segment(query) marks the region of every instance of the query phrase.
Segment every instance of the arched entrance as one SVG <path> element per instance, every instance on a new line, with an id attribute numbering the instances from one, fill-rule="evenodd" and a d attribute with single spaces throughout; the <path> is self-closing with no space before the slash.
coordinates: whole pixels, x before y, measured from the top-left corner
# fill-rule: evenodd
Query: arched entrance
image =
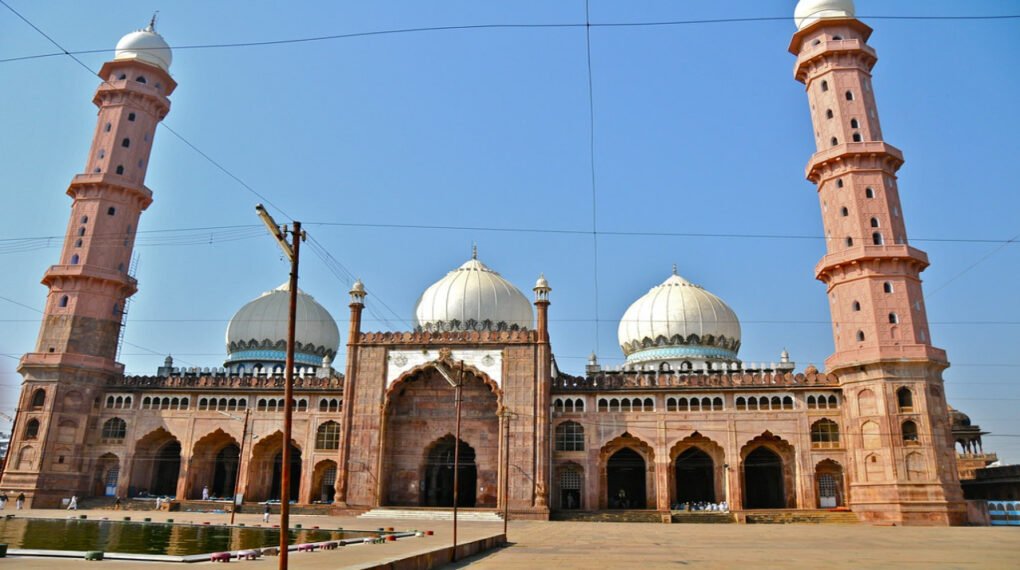
<path id="1" fill-rule="evenodd" d="M 300 449 L 292 446 L 290 457 L 290 468 L 288 494 L 289 500 L 297 503 L 300 486 L 302 466 L 301 453 Z M 283 456 L 281 448 L 276 454 L 273 461 L 273 468 L 272 481 L 268 496 L 269 500 L 281 500 L 281 493 Z"/>
<path id="2" fill-rule="evenodd" d="M 421 491 L 422 495 L 421 502 L 424 506 L 453 507 L 454 473 L 454 438 L 450 434 L 434 442 L 427 454 Z M 461 440 L 459 446 L 457 487 L 458 491 L 457 506 L 462 507 L 476 507 L 477 470 L 474 449 Z"/>
<path id="3" fill-rule="evenodd" d="M 715 480 L 715 466 L 712 457 L 704 451 L 697 447 L 691 447 L 677 456 L 675 462 L 676 493 L 675 498 L 675 503 L 696 503 L 701 502 L 716 503 Z"/>
<path id="4" fill-rule="evenodd" d="M 642 509 L 646 507 L 646 464 L 644 458 L 628 446 L 611 455 L 606 465 L 607 477 L 608 502 L 609 508 L 624 509 Z"/>
<path id="5" fill-rule="evenodd" d="M 215 457 L 213 473 L 213 483 L 210 489 L 210 494 L 215 497 L 232 497 L 234 493 L 240 458 L 240 447 L 236 444 L 228 444 L 221 449 Z"/>
<path id="6" fill-rule="evenodd" d="M 427 364 L 409 372 L 391 385 L 386 393 L 383 455 L 378 497 L 380 504 L 395 506 L 452 506 L 452 470 L 456 419 L 455 389 L 435 366 L 442 366 L 455 371 L 453 378 L 461 378 L 459 366 L 444 362 Z M 461 394 L 461 462 L 459 500 L 461 506 L 471 505 L 479 507 L 494 508 L 498 505 L 500 456 L 502 441 L 498 411 L 500 393 L 497 385 L 484 374 L 466 366 L 463 372 Z M 524 464 L 524 458 L 516 459 L 517 449 L 512 445 L 512 460 Z M 521 455 L 531 456 L 520 449 Z"/>
<path id="7" fill-rule="evenodd" d="M 786 504 L 783 476 L 783 462 L 778 454 L 766 447 L 760 446 L 751 451 L 744 460 L 744 508 L 751 509 L 785 508 Z"/>
<path id="8" fill-rule="evenodd" d="M 557 467 L 557 474 L 556 481 L 559 490 L 558 499 L 558 507 L 563 510 L 574 510 L 584 508 L 583 502 L 584 472 L 582 467 L 575 463 L 571 462 Z"/>
<path id="9" fill-rule="evenodd" d="M 181 466 L 181 444 L 175 437 L 163 428 L 158 428 L 138 441 L 131 465 L 131 483 L 128 495 L 147 495 L 176 497 Z"/>
<path id="10" fill-rule="evenodd" d="M 106 453 L 98 459 L 95 467 L 92 492 L 93 496 L 115 496 L 119 480 L 120 464 L 119 458 L 114 453 Z"/>
<path id="11" fill-rule="evenodd" d="M 315 466 L 313 476 L 309 502 L 330 503 L 334 501 L 337 472 L 337 463 L 331 460 L 325 460 L 320 462 Z"/>
<path id="12" fill-rule="evenodd" d="M 817 464 L 815 470 L 815 483 L 819 508 L 832 508 L 844 505 L 846 503 L 843 490 L 843 469 L 839 463 L 830 459 L 826 459 Z"/>

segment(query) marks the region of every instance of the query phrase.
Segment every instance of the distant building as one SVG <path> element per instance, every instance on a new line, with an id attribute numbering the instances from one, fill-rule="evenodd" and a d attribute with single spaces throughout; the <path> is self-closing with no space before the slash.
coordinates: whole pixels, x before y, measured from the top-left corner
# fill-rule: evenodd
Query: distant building
<path id="1" fill-rule="evenodd" d="M 801 0 L 796 9 L 797 28 L 788 49 L 796 56 L 795 79 L 805 84 L 817 150 L 808 162 L 806 176 L 817 186 L 828 249 L 815 271 L 829 299 L 836 348 L 822 372 L 811 365 L 799 372 L 785 350 L 775 362 L 747 363 L 738 358 L 742 334 L 737 316 L 722 299 L 674 272 L 630 305 L 617 330 L 626 365 L 606 370 L 593 356 L 582 376 L 558 371 L 549 338 L 551 289 L 544 277 L 535 282 L 533 301 L 474 256 L 423 291 L 415 309 L 414 331 L 363 332 L 361 316 L 367 297 L 360 281 L 351 289 L 344 374 L 331 366 L 339 351 L 339 329 L 327 310 L 303 292 L 299 296 L 291 494 L 299 503 L 330 502 L 337 512 L 359 512 L 383 506 L 439 507 L 453 505 L 454 456 L 459 454 L 458 493 L 461 506 L 509 509 L 514 517 L 546 519 L 553 510 L 629 508 L 667 511 L 681 503 L 725 503 L 733 510 L 849 507 L 867 522 L 957 525 L 966 518 L 954 441 L 963 445 L 959 465 L 981 450 L 980 437 L 949 413 L 942 378 L 947 354 L 932 345 L 919 275 L 929 265 L 926 253 L 909 245 L 896 177 L 904 156 L 882 136 L 870 74 L 878 56 L 867 41 L 873 30 L 855 18 L 851 0 Z M 153 201 L 144 179 L 157 123 L 169 112 L 171 48 L 151 27 L 125 36 L 100 73 L 98 124 L 85 171 L 71 181 L 72 213 L 61 257 L 42 278 L 49 289 L 37 347 L 20 361 L 24 382 L 12 457 L 0 486 L 29 494 L 35 506 L 55 506 L 68 495 L 170 495 L 182 500 L 241 493 L 248 502 L 280 497 L 282 392 L 287 289 L 275 289 L 241 308 L 227 328 L 227 358 L 221 368 L 177 369 L 170 357 L 154 376 L 127 376 L 115 357 L 127 301 L 138 285 L 127 270 L 141 213 Z M 455 438 L 454 384 L 462 389 L 461 440 Z"/>

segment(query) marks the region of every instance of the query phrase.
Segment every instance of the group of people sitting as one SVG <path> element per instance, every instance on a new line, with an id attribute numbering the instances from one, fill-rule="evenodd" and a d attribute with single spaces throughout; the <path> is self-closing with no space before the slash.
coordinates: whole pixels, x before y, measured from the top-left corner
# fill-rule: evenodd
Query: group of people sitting
<path id="1" fill-rule="evenodd" d="M 703 501 L 698 501 L 696 502 L 688 502 L 673 504 L 672 510 L 695 512 L 702 512 L 706 511 L 713 512 L 728 512 L 728 503 L 725 501 L 719 503 Z"/>

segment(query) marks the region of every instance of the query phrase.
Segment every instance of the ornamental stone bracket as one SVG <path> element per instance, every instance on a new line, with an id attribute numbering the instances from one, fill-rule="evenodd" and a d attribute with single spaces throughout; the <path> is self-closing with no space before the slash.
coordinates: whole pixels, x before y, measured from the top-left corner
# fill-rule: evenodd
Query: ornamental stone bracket
<path id="1" fill-rule="evenodd" d="M 386 383 L 387 388 L 391 387 L 404 373 L 416 367 L 442 359 L 447 361 L 446 355 L 440 352 L 449 351 L 449 360 L 454 362 L 461 361 L 485 373 L 502 389 L 503 354 L 501 350 L 457 349 L 446 349 L 420 350 L 392 350 L 388 352 L 387 363 Z"/>

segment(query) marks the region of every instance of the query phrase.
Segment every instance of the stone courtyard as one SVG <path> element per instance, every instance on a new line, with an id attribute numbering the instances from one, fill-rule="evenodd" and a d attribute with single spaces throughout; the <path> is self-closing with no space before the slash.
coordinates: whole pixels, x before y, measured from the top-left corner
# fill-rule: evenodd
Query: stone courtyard
<path id="1" fill-rule="evenodd" d="M 934 528 L 830 524 L 764 525 L 662 524 L 512 521 L 508 527 L 511 545 L 455 563 L 446 568 L 498 569 L 568 568 L 795 568 L 1002 569 L 1020 567 L 1020 532 L 1014 528 L 964 527 Z M 290 554 L 290 566 L 296 569 L 372 568 L 418 552 L 428 551 L 451 543 L 450 522 L 362 519 L 345 517 L 295 516 L 292 523 L 312 526 L 374 529 L 380 527 L 434 529 L 434 537 L 403 539 L 395 543 L 351 547 L 337 551 Z M 131 516 L 136 519 L 147 516 L 160 520 L 172 515 L 179 521 L 226 523 L 229 515 L 194 513 L 113 512 L 105 511 L 79 511 L 90 518 Z M 95 567 L 84 560 L 10 557 L 0 560 L 0 568 L 37 569 Z M 458 539 L 462 542 L 502 533 L 501 523 L 460 523 Z M 103 563 L 116 568 L 169 568 L 168 563 L 107 561 Z M 18 515 L 61 519 L 67 512 L 51 510 L 28 510 Z M 278 559 L 270 558 L 242 563 L 246 568 L 276 568 Z M 250 525 L 260 522 L 260 514 L 242 514 L 237 521 Z"/>

